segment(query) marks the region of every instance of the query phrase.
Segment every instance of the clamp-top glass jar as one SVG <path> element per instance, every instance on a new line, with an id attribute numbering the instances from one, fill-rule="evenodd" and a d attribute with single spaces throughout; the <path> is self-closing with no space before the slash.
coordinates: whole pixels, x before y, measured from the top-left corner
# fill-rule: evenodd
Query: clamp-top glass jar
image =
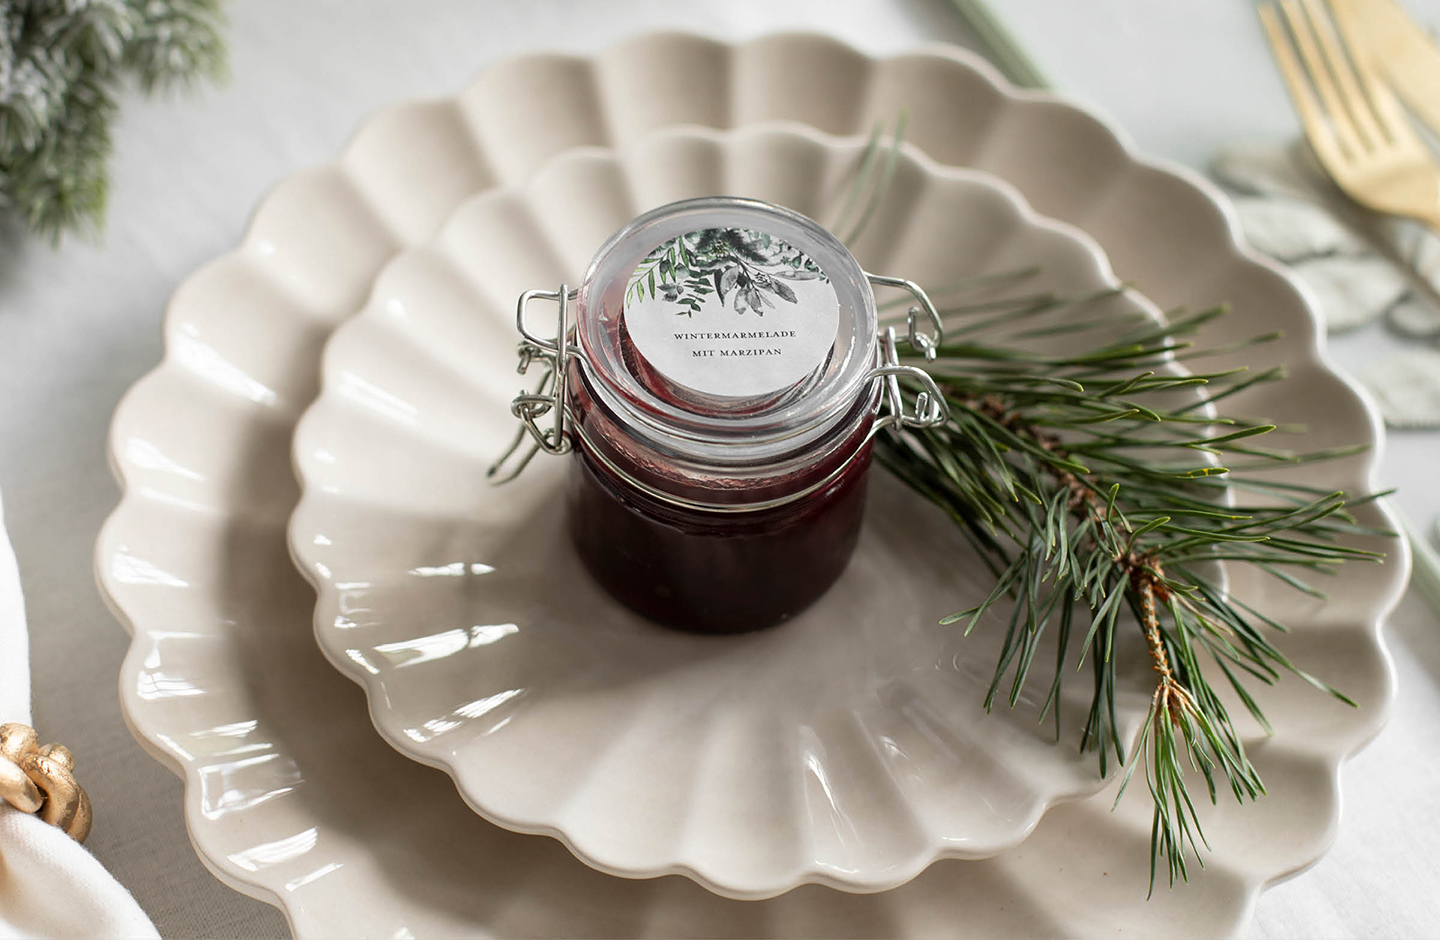
<path id="1" fill-rule="evenodd" d="M 536 390 L 516 397 L 512 410 L 523 423 L 515 442 L 490 471 L 497 481 L 512 479 L 536 452 L 574 453 L 568 496 L 571 532 L 579 555 L 594 578 L 621 602 L 661 624 L 698 632 L 740 633 L 783 622 L 819 598 L 845 568 L 859 535 L 873 434 L 891 424 L 932 425 L 947 417 L 944 400 L 925 371 L 898 363 L 894 328 L 880 333 L 872 283 L 907 289 L 919 303 L 910 309 L 909 343 L 930 356 L 939 340 L 939 317 L 923 291 L 907 280 L 867 275 L 838 239 L 812 220 L 787 209 L 754 200 L 714 196 L 674 203 L 646 212 L 600 246 L 578 291 L 527 291 L 518 301 L 521 373 L 537 358 L 549 365 Z M 553 300 L 559 309 L 554 339 L 534 335 L 525 320 L 533 300 Z M 922 384 L 907 414 L 898 378 L 907 375 Z M 916 329 L 921 312 L 928 316 L 931 333 Z M 527 436 L 535 445 L 520 453 Z"/>

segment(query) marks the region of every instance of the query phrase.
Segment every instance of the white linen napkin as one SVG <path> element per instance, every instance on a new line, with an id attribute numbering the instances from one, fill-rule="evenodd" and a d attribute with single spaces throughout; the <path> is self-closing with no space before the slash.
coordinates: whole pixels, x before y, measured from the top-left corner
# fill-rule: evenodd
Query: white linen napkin
<path id="1" fill-rule="evenodd" d="M 0 801 L 0 940 L 13 937 L 91 937 L 158 938 L 157 930 L 127 890 L 115 880 L 88 850 L 57 828 Z M 3 524 L 3 501 L 0 501 L 0 723 L 14 721 L 31 724 L 28 634 L 17 563 Z"/>

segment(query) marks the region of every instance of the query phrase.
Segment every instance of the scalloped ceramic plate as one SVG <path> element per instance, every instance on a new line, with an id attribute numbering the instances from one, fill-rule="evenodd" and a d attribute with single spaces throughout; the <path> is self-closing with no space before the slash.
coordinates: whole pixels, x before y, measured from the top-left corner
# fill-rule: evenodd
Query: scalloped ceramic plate
<path id="1" fill-rule="evenodd" d="M 985 861 L 940 861 L 897 890 L 861 896 L 810 885 L 765 902 L 729 902 L 680 877 L 623 882 L 579 864 L 557 841 L 510 833 L 472 814 L 445 775 L 400 757 L 373 732 L 360 690 L 327 665 L 310 629 L 314 597 L 287 557 L 284 526 L 298 496 L 290 468 L 290 432 L 318 388 L 320 347 L 336 323 L 362 307 L 377 271 L 400 249 L 429 239 L 450 211 L 481 189 L 520 182 L 549 157 L 575 146 L 608 146 L 674 123 L 719 127 L 789 119 L 852 136 L 909 107 L 911 140 L 938 162 L 986 169 L 1014 184 L 1038 211 L 1082 227 L 1104 247 L 1115 269 L 1163 306 L 1231 301 L 1235 312 L 1201 337 L 1207 343 L 1283 328 L 1286 340 L 1250 354 L 1253 365 L 1286 362 L 1293 379 L 1241 404 L 1252 413 L 1311 424 L 1314 444 L 1376 440 L 1377 426 L 1358 395 L 1328 368 L 1304 293 L 1276 269 L 1238 246 L 1232 221 L 1210 186 L 1188 171 L 1133 157 L 1116 131 L 1087 111 L 1049 96 L 1013 91 L 975 56 L 940 47 L 881 61 L 817 35 L 784 35 L 738 45 L 664 33 L 639 37 L 595 57 L 527 56 L 494 66 L 453 100 L 391 107 L 364 125 L 338 164 L 293 175 L 262 201 L 243 246 L 201 268 L 178 288 L 166 316 L 167 357 L 126 395 L 112 425 L 110 452 L 125 495 L 97 541 L 100 586 L 134 639 L 120 675 L 122 707 L 139 740 L 186 781 L 186 822 L 200 858 L 229 885 L 282 907 L 297 934 L 841 936 L 1239 933 L 1261 887 L 1312 862 L 1332 840 L 1338 816 L 1338 764 L 1380 728 L 1394 689 L 1379 624 L 1401 593 L 1408 569 L 1398 540 L 1378 542 L 1399 564 L 1346 569 L 1323 605 L 1257 581 L 1236 588 L 1296 626 L 1284 649 L 1362 703 L 1352 711 L 1289 682 L 1262 696 L 1277 733 L 1253 749 L 1271 795 L 1256 805 L 1204 807 L 1213 854 L 1190 886 L 1146 899 L 1149 804 L 1133 795 L 1112 812 L 1113 784 L 1096 797 L 1052 808 L 1022 845 Z M 1292 471 L 1336 487 L 1366 489 L 1377 461 L 1373 454 Z M 652 81 L 683 64 L 691 81 Z"/>
<path id="2" fill-rule="evenodd" d="M 381 272 L 368 305 L 334 334 L 324 356 L 322 392 L 298 425 L 293 450 L 304 494 L 290 526 L 291 552 L 319 592 L 314 629 L 329 660 L 366 689 L 375 725 L 400 752 L 448 771 L 476 811 L 508 829 L 556 835 L 596 869 L 632 878 L 683 872 L 726 897 L 767 898 L 809 881 L 865 893 L 901 885 L 938 857 L 983 858 L 1021 842 L 1049 804 L 1095 793 L 1103 784 L 1092 755 L 1057 746 L 1035 700 L 987 715 L 981 710 L 1004 625 L 999 620 L 969 640 L 937 620 L 981 601 L 994 582 L 952 522 L 924 501 L 878 479 L 859 548 L 845 575 L 819 603 L 778 630 L 725 638 L 682 634 L 652 626 L 597 590 L 570 549 L 561 514 L 563 461 L 536 461 L 516 484 L 488 486 L 484 471 L 515 434 L 514 298 L 529 286 L 579 282 L 595 245 L 656 204 L 716 193 L 761 198 L 825 221 L 833 216 L 865 150 L 863 142 L 774 127 L 729 132 L 668 130 L 618 154 L 581 149 L 556 159 L 520 190 L 499 190 L 467 202 L 429 245 L 403 253 Z M 1043 272 L 1023 285 L 1026 293 L 1096 294 L 1117 284 L 1097 246 L 1075 230 L 1035 217 L 1012 189 L 973 171 L 946 169 L 908 153 L 854 252 L 867 271 L 898 272 L 931 288 L 1035 265 Z M 1027 323 L 1031 328 L 1109 316 L 1143 320 L 1159 313 L 1122 294 Z M 1149 697 L 1142 654 L 1122 691 L 1121 727 L 1136 729 Z M 1063 727 L 1081 727 L 1090 699 L 1080 680 L 1058 706 Z"/>

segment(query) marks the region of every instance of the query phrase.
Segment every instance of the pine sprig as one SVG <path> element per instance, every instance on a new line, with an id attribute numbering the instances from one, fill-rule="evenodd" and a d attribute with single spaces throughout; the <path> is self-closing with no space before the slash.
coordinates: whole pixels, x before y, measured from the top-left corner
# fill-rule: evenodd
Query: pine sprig
<path id="1" fill-rule="evenodd" d="M 103 224 L 108 188 L 106 165 L 111 151 L 110 125 L 116 110 L 115 96 L 126 78 L 134 78 L 145 91 L 190 81 L 193 77 L 222 77 L 225 67 L 220 0 L 18 0 L 0 5 L 0 207 L 17 215 L 31 232 L 56 243 L 67 232 L 95 235 Z"/>
<path id="2" fill-rule="evenodd" d="M 1343 694 L 1296 667 L 1272 641 L 1285 627 L 1223 590 L 1217 562 L 1248 564 L 1303 592 L 1318 594 L 1306 576 L 1328 572 L 1348 560 L 1381 558 L 1347 543 L 1358 535 L 1388 534 L 1360 525 L 1349 510 L 1370 499 L 1265 478 L 1263 469 L 1343 456 L 1361 447 L 1305 455 L 1256 445 L 1276 427 L 1218 413 L 1218 406 L 1239 391 L 1284 378 L 1283 369 L 1203 371 L 1205 359 L 1277 338 L 1273 334 L 1220 350 L 1196 347 L 1194 336 L 1225 311 L 1175 312 L 1163 324 L 1106 314 L 1103 303 L 1120 289 L 1070 299 L 1022 291 L 1032 272 L 1015 272 L 936 289 L 931 295 L 945 304 L 946 337 L 935 360 L 923 363 L 948 399 L 951 420 L 936 428 L 903 430 L 876 439 L 876 460 L 953 519 L 997 580 L 980 604 L 944 618 L 968 633 L 1003 606 L 1003 640 L 984 706 L 1015 705 L 1033 680 L 1049 689 L 1041 718 L 1054 711 L 1055 733 L 1062 735 L 1058 702 L 1065 676 L 1088 662 L 1095 682 L 1079 745 L 1096 753 L 1102 776 L 1113 762 L 1126 766 L 1121 795 L 1141 765 L 1152 798 L 1151 887 L 1162 864 L 1173 886 L 1206 845 L 1189 787 L 1190 774 L 1198 774 L 1212 803 L 1224 787 L 1242 802 L 1264 795 L 1264 785 L 1219 689 L 1227 689 L 1263 730 L 1270 728 L 1247 683 L 1272 684 L 1288 673 L 1351 705 Z M 1130 629 L 1141 634 L 1156 681 L 1136 747 L 1129 755 L 1117 718 L 1117 646 Z M 1056 653 L 1048 680 L 1032 678 L 1046 635 L 1053 633 Z M 872 185 L 881 159 L 871 153 L 863 163 L 856 185 Z M 1181 373 L 1178 362 L 1203 368 Z"/>
<path id="3" fill-rule="evenodd" d="M 226 76 L 227 60 L 221 32 L 224 20 L 221 0 L 169 0 L 163 3 L 145 2 L 136 5 L 145 14 L 138 21 L 132 38 L 125 48 L 124 63 L 135 74 L 142 89 L 147 92 L 166 87 L 188 85 L 200 78 L 220 80 Z"/>
<path id="4" fill-rule="evenodd" d="M 1003 601 L 1012 605 L 985 706 L 1018 702 L 1047 631 L 1057 631 L 1057 658 L 1044 711 L 1054 708 L 1069 663 L 1090 660 L 1096 683 L 1080 746 L 1098 752 L 1101 773 L 1128 759 L 1116 718 L 1115 646 L 1131 619 L 1143 636 L 1157 678 L 1149 712 L 1124 781 L 1142 764 L 1155 805 L 1152 865 L 1163 860 L 1171 882 L 1187 876 L 1187 855 L 1197 859 L 1204 840 L 1186 782 L 1187 767 L 1201 775 L 1212 802 L 1220 778 L 1241 801 L 1265 792 L 1229 712 L 1207 673 L 1214 671 L 1260 725 L 1269 728 L 1245 681 L 1272 683 L 1288 672 L 1347 702 L 1343 695 L 1298 669 L 1270 640 L 1280 624 L 1228 596 L 1206 566 L 1222 560 L 1250 563 L 1291 585 L 1314 591 L 1295 571 L 1328 571 L 1345 560 L 1380 556 L 1342 543 L 1340 536 L 1360 532 L 1342 494 L 1240 479 L 1201 455 L 1249 454 L 1275 465 L 1310 459 L 1249 445 L 1274 427 L 1205 413 L 1193 406 L 1253 377 L 1233 371 L 1185 374 L 1163 371 L 1189 335 L 1213 317 L 1209 311 L 1136 332 L 1079 354 L 1047 355 L 1029 351 L 1014 331 L 1007 340 L 966 339 L 944 343 L 937 360 L 926 365 L 948 398 L 952 419 L 940 428 L 905 431 L 877 442 L 877 460 L 959 522 L 998 580 L 982 603 L 944 619 L 968 632 Z M 1038 312 L 1059 313 L 1074 325 L 1081 302 L 1021 303 L 1008 312 L 1012 327 Z M 1269 493 L 1275 505 L 1233 499 L 1248 481 Z M 1202 388 L 1206 398 L 1166 405 L 1163 397 Z M 1091 330 L 1115 325 L 1094 319 Z"/>

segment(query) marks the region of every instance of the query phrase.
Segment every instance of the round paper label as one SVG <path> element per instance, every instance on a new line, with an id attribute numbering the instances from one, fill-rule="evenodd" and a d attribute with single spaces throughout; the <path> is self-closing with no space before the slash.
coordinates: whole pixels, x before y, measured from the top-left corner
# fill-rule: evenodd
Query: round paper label
<path id="1" fill-rule="evenodd" d="M 724 228 L 692 231 L 659 244 L 637 265 L 627 284 L 624 307 L 625 326 L 637 350 L 658 371 L 673 382 L 709 395 L 747 398 L 772 393 L 801 381 L 825 361 L 835 341 L 839 320 L 838 296 L 826 273 L 803 252 L 776 237 L 750 229 Z"/>

